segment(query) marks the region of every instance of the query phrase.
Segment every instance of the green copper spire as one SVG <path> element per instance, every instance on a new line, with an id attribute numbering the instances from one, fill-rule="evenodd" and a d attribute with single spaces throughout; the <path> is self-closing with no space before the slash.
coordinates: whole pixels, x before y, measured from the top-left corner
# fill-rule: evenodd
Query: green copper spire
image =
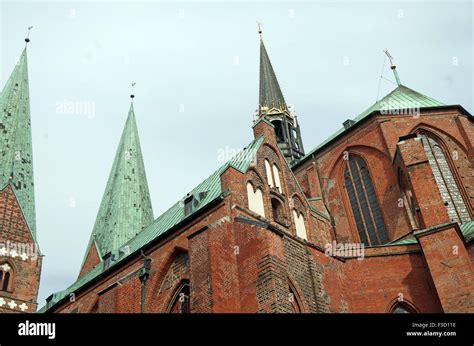
<path id="1" fill-rule="evenodd" d="M 18 200 L 30 231 L 36 242 L 36 228 L 32 149 L 31 127 L 29 97 L 28 69 L 27 68 L 27 50 L 25 46 L 18 62 L 5 85 L 0 96 L 0 190 L 10 183 Z"/>
<path id="2" fill-rule="evenodd" d="M 117 250 L 152 222 L 154 218 L 139 139 L 133 106 L 131 103 L 127 119 L 116 154 L 94 227 L 88 250 L 94 240 L 101 257 L 112 251 Z"/>
<path id="3" fill-rule="evenodd" d="M 287 106 L 282 93 L 274 71 L 262 38 L 260 35 L 260 80 L 259 101 L 260 111 L 263 107 L 267 111 L 275 108 L 281 112 L 287 110 Z"/>

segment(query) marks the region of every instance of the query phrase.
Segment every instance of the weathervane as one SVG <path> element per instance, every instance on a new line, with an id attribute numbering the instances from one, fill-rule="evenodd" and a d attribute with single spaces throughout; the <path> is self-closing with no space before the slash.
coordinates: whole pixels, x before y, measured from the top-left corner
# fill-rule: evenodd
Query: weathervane
<path id="1" fill-rule="evenodd" d="M 390 54 L 386 48 L 384 51 L 384 52 L 390 61 L 391 66 L 390 67 L 392 70 L 394 74 L 397 84 L 397 85 L 401 85 L 401 82 L 396 69 L 396 66 L 393 61 L 394 60 L 392 56 Z"/>
<path id="2" fill-rule="evenodd" d="M 258 32 L 260 36 L 260 38 L 262 38 L 263 28 L 262 23 L 261 21 L 257 21 L 258 28 Z"/>
<path id="3" fill-rule="evenodd" d="M 134 87 L 136 84 L 137 83 L 133 82 L 131 84 L 131 93 L 130 97 L 132 100 L 132 102 L 135 97 L 134 92 Z"/>
<path id="4" fill-rule="evenodd" d="M 29 26 L 28 29 L 27 33 L 27 37 L 25 38 L 25 42 L 28 43 L 30 42 L 29 36 L 30 34 L 30 32 L 33 27 L 34 26 Z"/>

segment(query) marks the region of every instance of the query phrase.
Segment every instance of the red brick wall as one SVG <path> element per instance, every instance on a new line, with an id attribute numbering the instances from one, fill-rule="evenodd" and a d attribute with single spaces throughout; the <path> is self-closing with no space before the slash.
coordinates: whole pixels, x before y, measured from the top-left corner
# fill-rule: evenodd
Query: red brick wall
<path id="1" fill-rule="evenodd" d="M 473 244 L 474 244 L 472 241 L 467 245 L 467 249 L 471 263 L 471 264 L 474 263 L 474 248 Z"/>
<path id="2" fill-rule="evenodd" d="M 98 264 L 102 261 L 101 260 L 98 254 L 96 247 L 94 243 L 91 243 L 91 245 L 86 256 L 86 258 L 78 276 L 79 278 L 81 277 L 88 272 Z"/>
<path id="3" fill-rule="evenodd" d="M 351 282 L 348 292 L 350 312 L 388 312 L 389 307 L 400 298 L 409 302 L 416 308 L 417 312 L 429 313 L 442 312 L 436 290 L 432 282 L 427 265 L 419 249 L 413 253 L 384 255 L 384 248 L 379 248 L 377 252 L 362 260 L 354 259 L 347 260 L 344 266 L 345 279 Z M 411 252 L 415 246 L 406 247 L 407 252 Z M 393 247 L 400 253 L 406 252 L 398 247 Z"/>
<path id="4" fill-rule="evenodd" d="M 442 140 L 449 154 L 456 153 L 458 159 L 454 160 L 455 172 L 457 178 L 466 203 L 471 206 L 471 215 L 473 215 L 474 197 L 474 177 L 471 173 L 473 169 L 469 162 L 469 158 L 473 157 L 471 140 L 474 134 L 474 125 L 465 116 L 461 115 L 455 110 L 423 112 L 419 117 L 393 115 L 377 116 L 366 123 L 353 130 L 323 150 L 315 154 L 315 158 L 297 167 L 295 171 L 298 178 L 303 184 L 306 193 L 310 197 L 316 197 L 318 189 L 314 183 L 312 188 L 310 182 L 320 180 L 323 200 L 334 220 L 336 234 L 339 241 L 358 241 L 357 231 L 352 219 L 350 207 L 345 194 L 342 177 L 342 170 L 344 166 L 343 154 L 346 152 L 359 154 L 367 162 L 389 234 L 390 239 L 396 239 L 410 232 L 411 228 L 404 208 L 398 208 L 398 201 L 400 194 L 396 172 L 393 168 L 392 163 L 395 153 L 398 138 L 418 130 L 428 131 Z"/>
<path id="5" fill-rule="evenodd" d="M 24 312 L 30 313 L 36 311 L 37 307 L 37 298 L 41 269 L 42 259 L 37 252 L 38 257 L 31 256 L 23 260 L 18 254 L 14 259 L 10 253 L 5 256 L 0 256 L 0 265 L 6 263 L 13 268 L 13 274 L 12 289 L 9 291 L 0 291 L 0 295 L 8 304 L 13 300 L 17 306 L 11 307 L 7 305 L 2 307 L 3 312 L 21 312 L 19 306 L 24 303 L 28 307 Z M 21 209 L 10 185 L 7 185 L 0 193 L 0 244 L 7 246 L 8 242 L 16 244 L 25 244 L 29 246 L 31 250 L 38 251 L 24 219 Z M 17 253 L 25 252 L 18 249 Z"/>
<path id="6" fill-rule="evenodd" d="M 417 236 L 429 267 L 430 273 L 436 287 L 442 305 L 445 312 L 474 312 L 474 284 L 472 279 L 474 275 L 472 264 L 462 238 L 454 226 L 449 227 L 444 227 L 435 231 L 421 231 Z"/>
<path id="7" fill-rule="evenodd" d="M 164 312 L 168 307 L 177 285 L 182 280 L 187 279 L 191 280 L 191 311 L 207 312 L 199 305 L 202 300 L 200 294 L 198 280 L 193 280 L 193 278 L 200 275 L 206 280 L 210 271 L 206 269 L 206 260 L 195 262 L 199 257 L 194 255 L 199 249 L 194 240 L 203 235 L 207 236 L 206 232 L 198 232 L 203 228 L 219 220 L 223 213 L 223 204 L 212 209 L 209 213 L 202 216 L 155 245 L 156 246 L 145 253 L 151 260 L 150 276 L 146 284 L 146 312 Z M 140 284 L 137 273 L 143 264 L 143 259 L 138 255 L 124 265 L 110 272 L 110 275 L 98 282 L 88 286 L 86 290 L 78 293 L 73 301 L 68 300 L 57 308 L 56 312 L 70 312 L 76 309 L 80 312 L 90 312 L 99 298 L 99 313 L 101 300 L 99 296 L 112 287 L 111 291 L 118 290 L 118 296 L 129 300 L 128 307 L 121 308 L 121 312 L 140 312 Z M 183 251 L 189 253 L 189 271 L 177 268 L 175 261 Z M 171 286 L 164 284 L 165 280 L 169 281 L 170 276 L 174 278 Z M 204 305 L 211 307 L 210 300 L 206 300 Z M 126 276 L 127 280 L 118 285 Z M 197 234 L 188 240 L 195 232 Z M 180 259 L 178 263 L 184 263 Z M 203 286 L 208 287 L 207 282 Z"/>

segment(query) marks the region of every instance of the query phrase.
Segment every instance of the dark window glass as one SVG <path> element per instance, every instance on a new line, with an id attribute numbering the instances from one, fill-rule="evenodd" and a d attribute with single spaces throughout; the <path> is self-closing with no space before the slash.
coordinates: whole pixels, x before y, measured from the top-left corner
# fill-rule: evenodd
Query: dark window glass
<path id="1" fill-rule="evenodd" d="M 379 245 L 387 242 L 388 238 L 385 226 L 381 212 L 377 202 L 375 190 L 373 186 L 365 161 L 358 157 L 350 156 L 344 172 L 344 183 L 349 200 L 352 212 L 360 239 L 360 241 L 366 245 Z"/>
<path id="2" fill-rule="evenodd" d="M 10 272 L 0 270 L 0 290 L 5 291 L 7 291 L 9 287 L 10 277 Z"/>
<path id="3" fill-rule="evenodd" d="M 273 121 L 272 124 L 274 125 L 276 137 L 277 137 L 277 142 L 279 142 L 280 143 L 285 141 L 284 130 L 281 121 L 277 120 L 275 121 Z"/>
<path id="4" fill-rule="evenodd" d="M 103 261 L 104 270 L 108 269 L 110 266 L 111 257 L 111 253 L 107 253 L 109 254 L 104 255 Z"/>
<path id="5" fill-rule="evenodd" d="M 187 216 L 191 214 L 192 213 L 193 201 L 193 196 L 189 197 L 185 200 L 184 205 L 185 216 Z"/>
<path id="6" fill-rule="evenodd" d="M 391 313 L 415 313 L 415 312 L 412 308 L 407 305 L 403 303 L 397 303 L 392 309 Z"/>
<path id="7" fill-rule="evenodd" d="M 282 203 L 277 199 L 276 198 L 272 198 L 271 201 L 272 212 L 273 220 L 283 225 L 285 225 L 285 220 Z"/>

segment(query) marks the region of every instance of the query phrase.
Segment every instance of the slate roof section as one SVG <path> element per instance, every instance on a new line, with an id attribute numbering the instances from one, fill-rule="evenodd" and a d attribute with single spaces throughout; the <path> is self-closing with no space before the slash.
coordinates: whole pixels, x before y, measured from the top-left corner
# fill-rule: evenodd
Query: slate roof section
<path id="1" fill-rule="evenodd" d="M 4 87 L 0 95 L 0 189 L 3 189 L 9 182 L 12 187 L 33 238 L 36 243 L 36 225 L 32 145 L 30 110 L 29 87 L 27 60 L 27 49 L 25 47 L 18 61 Z"/>
<path id="2" fill-rule="evenodd" d="M 89 244 L 95 241 L 101 257 L 118 249 L 139 233 L 144 228 L 152 223 L 154 219 L 150 196 L 140 144 L 133 105 L 131 104 L 128 115 L 121 137 L 99 210 L 97 216 Z"/>
<path id="3" fill-rule="evenodd" d="M 244 174 L 254 161 L 257 152 L 264 140 L 263 135 L 253 141 L 235 156 L 218 169 L 206 179 L 198 185 L 179 201 L 172 206 L 147 227 L 122 246 L 120 250 L 114 251 L 110 261 L 110 269 L 118 263 L 137 251 L 150 242 L 171 230 L 175 226 L 193 217 L 196 213 L 212 203 L 217 199 L 224 196 L 227 192 L 222 190 L 220 177 L 230 166 Z M 66 297 L 91 281 L 105 271 L 102 262 L 81 277 L 64 291 L 53 293 L 50 307 L 44 306 L 37 312 L 45 312 L 56 304 L 62 299 Z M 185 215 L 183 200 L 192 195 L 195 202 L 190 215 Z"/>
<path id="4" fill-rule="evenodd" d="M 424 108 L 433 107 L 444 106 L 444 104 L 436 100 L 411 89 L 403 85 L 399 85 L 398 87 L 353 119 L 354 123 L 351 127 L 353 127 L 373 113 L 378 112 L 389 114 L 398 114 Z M 309 152 L 300 160 L 294 163 L 293 167 L 296 167 L 328 144 L 347 131 L 349 130 L 343 127 L 332 135 L 315 148 Z"/>

